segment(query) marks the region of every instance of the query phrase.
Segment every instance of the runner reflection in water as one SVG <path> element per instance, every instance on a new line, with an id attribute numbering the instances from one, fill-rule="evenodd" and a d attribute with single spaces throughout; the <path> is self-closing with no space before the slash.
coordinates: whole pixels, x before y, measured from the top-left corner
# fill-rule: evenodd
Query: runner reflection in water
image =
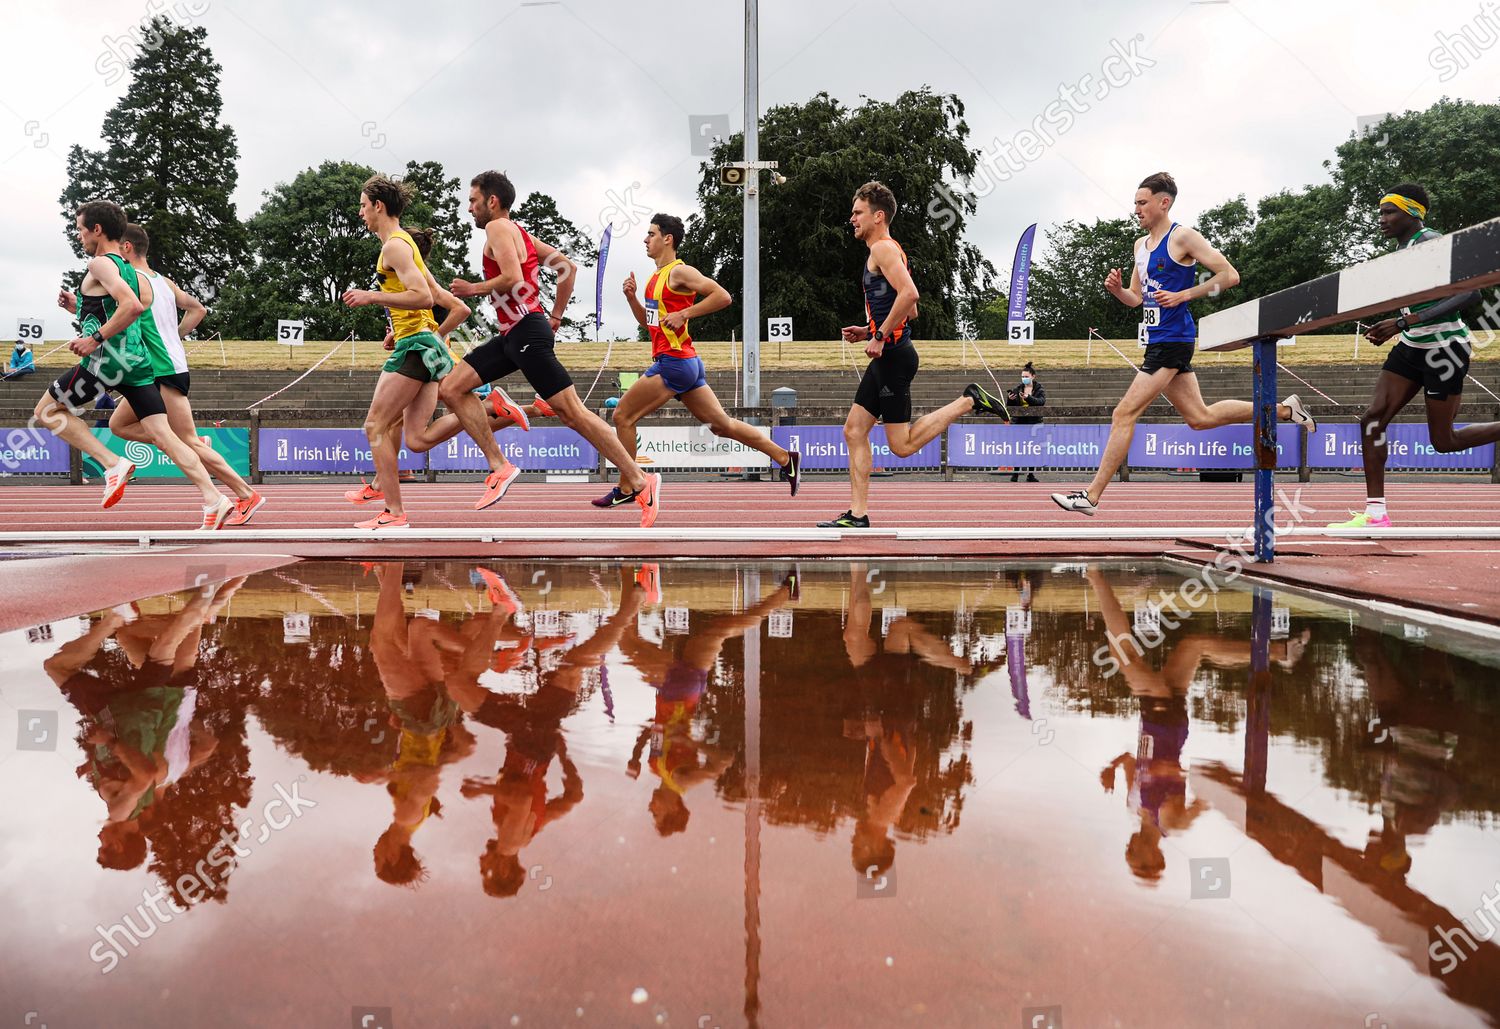
<path id="1" fill-rule="evenodd" d="M 1136 754 L 1122 753 L 1101 770 L 1100 780 L 1105 792 L 1114 792 L 1117 769 L 1124 768 L 1128 802 L 1141 823 L 1126 845 L 1125 860 L 1131 871 L 1142 883 L 1156 885 L 1167 865 L 1161 844 L 1163 837 L 1186 831 L 1207 807 L 1199 798 L 1188 803 L 1182 753 L 1189 731 L 1187 692 L 1203 661 L 1217 668 L 1248 668 L 1251 661 L 1251 641 L 1191 631 L 1168 643 L 1155 633 L 1143 633 L 1145 640 L 1134 636 L 1132 625 L 1102 570 L 1091 565 L 1086 574 L 1104 619 L 1109 651 L 1139 704 L 1140 720 Z M 1305 629 L 1299 637 L 1272 645 L 1272 658 L 1288 669 L 1300 659 L 1311 633 Z M 1145 646 L 1150 639 L 1158 640 L 1154 647 Z"/>
<path id="2" fill-rule="evenodd" d="M 245 579 L 191 591 L 179 612 L 141 617 L 134 605 L 122 605 L 103 614 L 82 637 L 62 645 L 43 668 L 82 717 L 80 741 L 88 758 L 76 771 L 87 776 L 107 806 L 106 820 L 99 833 L 98 863 L 104 868 L 130 870 L 145 863 L 148 849 L 145 831 L 150 811 L 174 783 L 212 757 L 218 742 L 195 715 L 198 691 L 193 685 L 203 624 L 214 619 Z M 130 668 L 121 675 L 107 665 L 99 671 L 89 669 L 110 637 L 114 637 Z"/>
<path id="3" fill-rule="evenodd" d="M 843 636 L 863 717 L 845 719 L 844 736 L 865 741 L 864 814 L 855 825 L 850 851 L 854 869 L 871 879 L 887 871 L 895 861 L 895 843 L 892 833 L 917 782 L 919 726 L 926 698 L 923 685 L 912 675 L 916 661 L 968 675 L 973 669 L 969 659 L 953 655 L 947 644 L 915 620 L 904 615 L 891 622 L 882 648 L 872 633 L 871 575 L 863 564 L 850 565 L 850 600 Z"/>
<path id="4" fill-rule="evenodd" d="M 1376 714 L 1369 727 L 1382 754 L 1380 788 L 1381 828 L 1370 832 L 1364 856 L 1383 872 L 1404 879 L 1412 864 L 1407 837 L 1428 835 L 1458 798 L 1458 785 L 1452 769 L 1460 733 L 1472 715 L 1453 701 L 1457 683 L 1450 655 L 1437 649 L 1424 649 L 1414 661 L 1413 646 L 1377 630 L 1356 626 L 1353 638 L 1354 657 L 1364 669 L 1367 688 Z"/>
<path id="5" fill-rule="evenodd" d="M 634 623 L 646 590 L 633 581 L 630 571 L 622 566 L 620 607 L 588 640 L 563 652 L 556 668 L 538 667 L 539 688 L 533 693 L 521 696 L 487 693 L 473 714 L 478 722 L 506 732 L 506 751 L 502 767 L 495 779 L 468 778 L 461 789 L 465 798 L 490 795 L 495 832 L 478 861 L 485 893 L 498 897 L 516 896 L 528 875 L 519 853 L 547 824 L 565 815 L 583 799 L 582 783 L 575 764 L 569 759 L 561 728 L 562 719 L 574 710 L 586 670 L 594 668 L 619 643 L 625 630 Z M 563 794 L 548 799 L 546 775 L 555 756 L 563 773 Z"/>
<path id="6" fill-rule="evenodd" d="M 424 611 L 408 620 L 404 606 L 405 567 L 400 561 L 373 565 L 380 587 L 369 646 L 387 699 L 390 727 L 399 733 L 396 759 L 382 774 L 358 776 L 364 782 L 384 781 L 392 800 L 392 821 L 373 846 L 376 877 L 394 885 L 419 885 L 428 875 L 413 845 L 413 836 L 431 814 L 441 817 L 442 805 L 437 796 L 442 766 L 458 762 L 474 751 L 475 739 L 463 723 L 459 711 L 477 709 L 488 694 L 477 682 L 493 657 L 497 639 L 520 636 L 510 620 L 520 605 L 501 578 L 486 570 L 491 611 L 471 618 L 457 628 Z"/>
<path id="7" fill-rule="evenodd" d="M 642 638 L 638 628 L 621 639 L 621 651 L 657 694 L 653 721 L 641 730 L 626 769 L 632 778 L 640 776 L 642 751 L 650 744 L 649 767 L 661 779 L 648 804 L 655 828 L 662 837 L 685 831 L 691 814 L 685 802 L 686 792 L 703 783 L 716 781 L 732 763 L 734 755 L 731 749 L 694 737 L 692 721 L 725 642 L 758 627 L 763 618 L 792 600 L 796 579 L 789 575 L 780 588 L 739 614 L 727 613 L 709 618 L 701 630 L 688 634 L 676 652 Z M 656 565 L 644 567 L 642 577 L 656 590 Z"/>

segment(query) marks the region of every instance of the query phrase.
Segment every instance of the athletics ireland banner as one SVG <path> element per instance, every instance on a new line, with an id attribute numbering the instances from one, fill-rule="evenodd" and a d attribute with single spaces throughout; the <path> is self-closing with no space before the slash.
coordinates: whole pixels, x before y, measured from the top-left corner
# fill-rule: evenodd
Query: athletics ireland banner
<path id="1" fill-rule="evenodd" d="M 155 446 L 141 442 L 121 440 L 107 429 L 92 429 L 92 433 L 113 453 L 120 454 L 137 465 L 136 477 L 161 477 L 184 478 L 182 471 Z M 213 450 L 223 456 L 234 470 L 242 476 L 249 476 L 249 430 L 245 428 L 198 428 L 198 436 L 208 441 Z M 83 474 L 91 479 L 104 474 L 92 458 L 83 455 Z"/>

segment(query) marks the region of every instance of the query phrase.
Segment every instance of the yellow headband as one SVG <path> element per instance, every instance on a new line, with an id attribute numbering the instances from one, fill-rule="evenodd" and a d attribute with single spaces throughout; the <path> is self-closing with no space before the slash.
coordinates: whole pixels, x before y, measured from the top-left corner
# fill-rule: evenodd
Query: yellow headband
<path id="1" fill-rule="evenodd" d="M 1390 203 L 1396 206 L 1408 214 L 1420 220 L 1425 219 L 1427 207 L 1415 201 L 1399 194 L 1389 193 L 1382 197 L 1380 201 L 1381 204 Z"/>

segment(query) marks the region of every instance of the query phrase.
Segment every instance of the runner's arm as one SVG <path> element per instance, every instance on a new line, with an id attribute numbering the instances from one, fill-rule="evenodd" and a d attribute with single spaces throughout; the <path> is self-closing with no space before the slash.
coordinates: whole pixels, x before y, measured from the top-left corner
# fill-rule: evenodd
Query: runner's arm
<path id="1" fill-rule="evenodd" d="M 556 291 L 551 319 L 555 322 L 554 329 L 561 323 L 565 311 L 571 299 L 577 280 L 577 265 L 562 252 L 541 240 L 533 238 L 533 242 L 539 263 L 557 276 Z"/>
<path id="2" fill-rule="evenodd" d="M 731 294 L 716 282 L 693 267 L 680 264 L 670 272 L 669 287 L 677 291 L 698 293 L 700 299 L 682 312 L 669 316 L 669 320 L 680 317 L 684 323 L 694 317 L 700 317 L 728 308 L 733 302 Z M 681 326 L 673 325 L 673 331 Z"/>
<path id="3" fill-rule="evenodd" d="M 1479 291 L 1469 291 L 1440 300 L 1430 307 L 1414 313 L 1415 317 L 1408 317 L 1407 321 L 1410 326 L 1421 325 L 1436 321 L 1447 320 L 1448 316 L 1458 312 L 1479 300 L 1481 295 Z"/>
<path id="4" fill-rule="evenodd" d="M 433 299 L 425 277 L 418 274 L 414 250 L 402 240 L 392 239 L 387 241 L 381 252 L 381 261 L 384 267 L 395 274 L 401 282 L 414 284 L 398 293 L 367 290 L 348 290 L 343 295 L 344 302 L 353 307 L 373 305 L 402 310 L 419 310 L 432 307 Z"/>
<path id="5" fill-rule="evenodd" d="M 174 294 L 176 307 L 184 313 L 178 328 L 178 336 L 185 339 L 206 317 L 207 309 L 198 299 L 180 288 L 172 279 L 165 279 Z"/>
<path id="6" fill-rule="evenodd" d="M 99 329 L 99 335 L 109 339 L 125 331 L 145 310 L 145 305 L 119 273 L 117 266 L 107 256 L 98 256 L 89 262 L 88 271 L 116 302 L 116 311 Z M 91 337 L 81 337 L 70 344 L 70 349 L 81 357 L 91 353 L 101 345 Z"/>
<path id="7" fill-rule="evenodd" d="M 1127 307 L 1139 307 L 1143 302 L 1138 266 L 1133 265 L 1129 288 L 1125 288 L 1122 284 L 1123 279 L 1118 268 L 1111 268 L 1106 276 L 1105 285 L 1106 290 Z M 1133 253 L 1137 252 L 1145 237 L 1136 240 L 1132 248 Z"/>
<path id="8" fill-rule="evenodd" d="M 627 276 L 622 288 L 628 303 L 639 326 L 643 328 L 649 328 L 646 311 L 636 292 L 636 280 L 633 272 Z"/>
<path id="9" fill-rule="evenodd" d="M 439 285 L 429 271 L 426 275 L 427 284 L 434 298 L 434 306 L 441 306 L 447 313 L 438 328 L 438 334 L 445 340 L 457 327 L 465 322 L 473 313 L 469 307 L 450 292 Z"/>
<path id="10" fill-rule="evenodd" d="M 1212 273 L 1210 278 L 1183 291 L 1157 291 L 1155 297 L 1162 307 L 1172 308 L 1186 302 L 1219 295 L 1222 291 L 1235 287 L 1240 281 L 1239 273 L 1222 253 L 1210 244 L 1197 230 L 1184 228 L 1182 240 L 1185 255 L 1195 260 L 1205 269 Z"/>
<path id="11" fill-rule="evenodd" d="M 461 279 L 456 279 L 450 288 L 454 295 L 460 297 L 482 296 L 491 292 L 506 296 L 522 281 L 522 263 L 516 251 L 516 226 L 507 218 L 497 218 L 485 225 L 486 239 L 486 248 L 494 258 L 500 269 L 499 276 L 476 283 L 469 283 Z"/>

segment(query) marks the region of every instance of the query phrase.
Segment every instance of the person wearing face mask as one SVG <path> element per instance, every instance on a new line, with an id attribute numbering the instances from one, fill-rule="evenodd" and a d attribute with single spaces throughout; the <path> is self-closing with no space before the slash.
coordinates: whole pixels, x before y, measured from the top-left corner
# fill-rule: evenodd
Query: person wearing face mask
<path id="1" fill-rule="evenodd" d="M 1034 368 L 1031 362 L 1027 362 L 1022 369 L 1019 386 L 1006 392 L 1006 400 L 1013 413 L 1012 423 L 1017 425 L 1038 424 L 1044 420 L 1044 415 L 1039 411 L 1033 410 L 1044 406 L 1046 402 L 1045 390 L 1036 378 Z M 1019 481 L 1021 472 L 1026 472 L 1026 482 L 1038 482 L 1033 469 L 1016 469 L 1011 477 L 1011 482 Z"/>

